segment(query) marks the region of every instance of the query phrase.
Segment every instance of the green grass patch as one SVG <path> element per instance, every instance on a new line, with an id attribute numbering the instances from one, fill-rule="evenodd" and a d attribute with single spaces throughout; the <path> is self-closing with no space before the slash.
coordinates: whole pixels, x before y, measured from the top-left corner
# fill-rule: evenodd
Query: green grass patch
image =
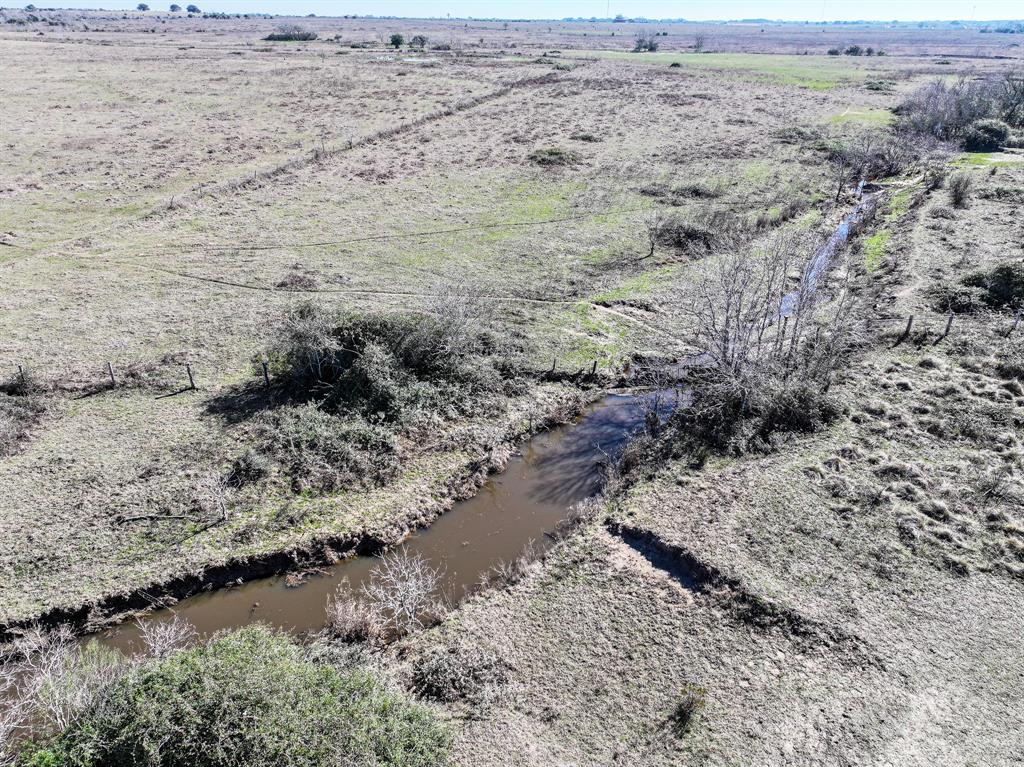
<path id="1" fill-rule="evenodd" d="M 579 51 L 581 55 L 610 59 L 617 59 L 664 66 L 676 63 L 686 67 L 737 73 L 757 77 L 763 77 L 779 84 L 817 90 L 827 90 L 866 78 L 866 72 L 844 60 L 821 56 L 801 56 L 772 54 L 720 53 L 701 54 L 691 53 L 632 53 L 613 51 Z"/>
<path id="2" fill-rule="evenodd" d="M 575 182 L 553 183 L 549 181 L 530 181 L 509 186 L 506 193 L 500 198 L 508 203 L 503 206 L 493 208 L 479 220 L 478 224 L 484 226 L 545 221 L 569 216 L 571 197 L 584 189 L 584 184 Z M 516 227 L 488 229 L 482 232 L 478 241 L 487 242 L 498 242 L 522 235 Z"/>
<path id="3" fill-rule="evenodd" d="M 883 230 L 865 239 L 863 243 L 864 265 L 866 270 L 871 273 L 877 270 L 882 264 L 888 244 L 891 238 L 891 233 L 887 230 Z"/>
<path id="4" fill-rule="evenodd" d="M 903 217 L 909 210 L 915 190 L 912 186 L 896 192 L 889 201 L 885 217 L 886 223 L 891 223 L 896 221 Z"/>
<path id="5" fill-rule="evenodd" d="M 973 166 L 982 167 L 1002 167 L 1013 166 L 1024 164 L 1024 156 L 1017 158 L 1008 158 L 1000 153 L 988 152 L 965 152 L 951 162 L 951 165 L 958 167 L 969 167 Z"/>

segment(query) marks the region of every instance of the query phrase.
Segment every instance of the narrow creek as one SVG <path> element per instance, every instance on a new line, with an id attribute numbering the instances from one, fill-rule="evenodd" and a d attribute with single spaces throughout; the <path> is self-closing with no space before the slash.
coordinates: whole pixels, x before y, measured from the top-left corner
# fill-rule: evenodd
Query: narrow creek
<path id="1" fill-rule="evenodd" d="M 602 460 L 621 446 L 633 431 L 643 424 L 642 395 L 610 394 L 587 408 L 574 422 L 534 436 L 521 446 L 502 473 L 490 477 L 473 498 L 457 503 L 453 509 L 410 537 L 404 544 L 409 552 L 420 555 L 444 572 L 442 590 L 452 604 L 459 602 L 483 574 L 501 562 L 515 559 L 531 541 L 541 549 L 552 544 L 549 536 L 576 503 L 596 494 L 600 490 Z M 328 600 L 340 586 L 357 590 L 370 576 L 379 559 L 372 557 L 356 557 L 316 572 L 299 585 L 285 575 L 256 580 L 234 587 L 197 595 L 149 615 L 145 620 L 164 621 L 178 615 L 190 622 L 202 635 L 259 621 L 289 631 L 319 630 L 324 624 Z M 129 653 L 141 650 L 137 625 L 127 621 L 100 634 L 102 643 Z"/>
<path id="2" fill-rule="evenodd" d="M 644 421 L 643 395 L 610 394 L 586 409 L 574 422 L 537 435 L 528 440 L 510 460 L 504 472 L 490 477 L 473 498 L 459 503 L 427 527 L 414 533 L 404 544 L 409 552 L 422 555 L 430 564 L 443 570 L 442 592 L 449 602 L 456 605 L 480 580 L 482 575 L 501 563 L 515 559 L 531 541 L 541 550 L 552 544 L 548 534 L 555 530 L 573 505 L 599 492 L 601 461 L 617 450 Z M 291 632 L 322 629 L 328 600 L 341 586 L 355 591 L 368 580 L 380 559 L 373 557 L 357 557 L 316 571 L 300 583 L 286 575 L 254 580 L 238 586 L 197 595 L 148 615 L 146 620 L 160 622 L 180 615 L 204 635 L 260 621 Z M 871 215 L 883 193 L 867 196 L 841 220 L 829 239 L 815 252 L 806 269 L 811 293 L 839 250 L 845 246 L 855 228 Z M 129 653 L 141 650 L 138 625 L 129 621 L 100 633 L 102 643 Z M 782 297 L 780 317 L 795 310 L 796 292 Z M 683 367 L 699 363 L 703 355 L 695 355 L 683 362 Z"/>

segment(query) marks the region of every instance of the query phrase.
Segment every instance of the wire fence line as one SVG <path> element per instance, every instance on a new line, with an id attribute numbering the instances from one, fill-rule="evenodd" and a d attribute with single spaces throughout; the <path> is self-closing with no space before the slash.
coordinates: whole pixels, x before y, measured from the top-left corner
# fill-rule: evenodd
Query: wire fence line
<path id="1" fill-rule="evenodd" d="M 191 361 L 145 363 L 140 361 L 124 364 L 109 359 L 97 365 L 95 379 L 78 379 L 68 376 L 62 381 L 55 381 L 53 388 L 89 396 L 112 390 L 166 388 L 171 389 L 155 396 L 159 399 L 201 389 L 197 381 L 201 370 Z M 895 341 L 888 347 L 894 349 L 910 342 L 917 327 L 919 336 L 916 343 L 919 347 L 936 346 L 946 340 L 955 329 L 967 325 L 964 320 L 971 315 L 950 312 L 943 318 L 930 316 L 929 320 L 939 319 L 940 330 L 934 327 L 921 328 L 920 316 L 911 312 L 906 318 L 892 315 L 867 318 L 866 325 L 877 328 L 879 338 L 895 337 Z M 620 372 L 609 360 L 592 359 L 581 365 L 577 362 L 569 366 L 564 365 L 564 358 L 554 355 L 550 367 L 539 367 L 526 372 L 540 380 L 555 381 L 597 381 Z M 176 390 L 166 377 L 158 383 L 134 384 L 134 371 L 147 365 L 161 369 L 177 368 L 180 372 L 181 387 Z M 39 384 L 34 377 L 38 367 L 22 363 L 14 365 L 12 374 L 4 388 L 30 391 Z M 252 378 L 266 389 L 271 389 L 274 383 L 267 357 L 262 354 L 252 365 Z M 1006 340 L 1019 331 L 1024 311 L 1019 310 L 1003 330 L 996 330 L 997 334 Z M 680 356 L 683 361 L 698 359 L 701 355 L 687 346 L 687 353 Z M 647 329 L 672 336 L 679 343 L 679 338 L 667 330 L 644 324 Z M 979 323 L 979 328 L 992 328 L 991 323 Z M 238 368 L 228 371 L 234 376 Z"/>

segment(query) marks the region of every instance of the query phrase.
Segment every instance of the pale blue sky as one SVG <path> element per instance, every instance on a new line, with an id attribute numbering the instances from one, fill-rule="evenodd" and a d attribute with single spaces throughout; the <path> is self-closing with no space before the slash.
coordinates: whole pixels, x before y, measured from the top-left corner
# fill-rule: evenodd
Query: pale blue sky
<path id="1" fill-rule="evenodd" d="M 447 14 L 460 17 L 546 18 L 605 16 L 617 14 L 655 18 L 683 18 L 696 20 L 754 18 L 758 17 L 789 20 L 971 20 L 1024 18 L 1024 0 L 714 0 L 517 0 L 349 0 L 342 2 L 323 0 L 199 0 L 195 3 L 205 10 L 329 15 L 358 14 L 416 17 L 442 17 Z M 54 5 L 69 7 L 133 8 L 139 0 L 77 0 L 61 2 L 57 0 Z M 154 10 L 164 9 L 168 3 L 158 0 L 147 0 Z"/>

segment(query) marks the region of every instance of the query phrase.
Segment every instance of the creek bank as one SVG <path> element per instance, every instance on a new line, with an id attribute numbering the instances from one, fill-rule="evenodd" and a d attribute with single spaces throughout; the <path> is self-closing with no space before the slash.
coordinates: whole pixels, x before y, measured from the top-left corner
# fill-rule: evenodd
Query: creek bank
<path id="1" fill-rule="evenodd" d="M 477 592 L 489 576 L 519 562 L 525 550 L 535 557 L 553 547 L 563 534 L 575 504 L 598 494 L 603 486 L 603 465 L 644 421 L 645 407 L 636 395 L 616 393 L 591 403 L 575 421 L 538 433 L 513 452 L 507 445 L 465 485 L 468 497 L 449 511 L 404 539 L 403 550 L 439 571 L 436 597 L 455 606 Z M 328 603 L 339 593 L 356 593 L 374 578 L 381 561 L 373 556 L 349 556 L 330 567 L 306 570 L 300 577 L 275 575 L 230 588 L 199 595 L 153 614 L 149 619 L 158 623 L 176 616 L 185 619 L 203 635 L 238 628 L 257 621 L 294 633 L 319 631 L 326 623 Z M 137 625 L 122 624 L 104 635 L 102 642 L 129 654 L 137 650 L 140 637 Z M 491 467 L 505 467 L 503 472 L 492 476 Z M 379 548 L 365 550 L 367 554 L 379 553 Z"/>
<path id="2" fill-rule="evenodd" d="M 214 562 L 194 572 L 172 574 L 166 579 L 108 594 L 88 602 L 51 608 L 31 617 L 0 624 L 0 645 L 9 642 L 17 632 L 33 626 L 69 625 L 78 633 L 93 633 L 156 608 L 168 607 L 188 597 L 286 573 L 329 565 L 357 556 L 373 556 L 400 542 L 413 531 L 428 526 L 457 503 L 473 496 L 490 475 L 503 469 L 519 444 L 526 438 L 557 425 L 567 423 L 605 393 L 599 389 L 582 389 L 557 386 L 531 396 L 529 406 L 540 402 L 544 410 L 539 416 L 517 410 L 506 413 L 504 426 L 497 438 L 480 453 L 463 463 L 443 481 L 439 490 L 429 495 L 406 500 L 394 517 L 378 528 L 342 533 L 314 533 L 289 545 L 243 556 L 231 556 L 220 562 Z"/>

